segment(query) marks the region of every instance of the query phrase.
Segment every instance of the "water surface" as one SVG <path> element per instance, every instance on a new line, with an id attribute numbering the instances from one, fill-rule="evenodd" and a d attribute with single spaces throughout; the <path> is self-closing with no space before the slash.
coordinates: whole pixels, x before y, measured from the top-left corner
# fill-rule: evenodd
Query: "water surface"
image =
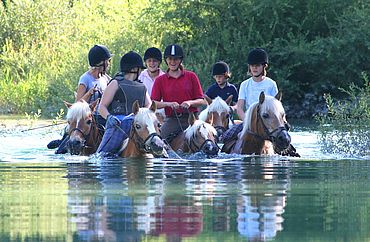
<path id="1" fill-rule="evenodd" d="M 321 150 L 316 132 L 303 129 L 292 133 L 292 141 L 302 158 L 241 156 L 221 154 L 218 158 L 208 159 L 200 154 L 189 156 L 180 156 L 184 159 L 154 159 L 150 160 L 128 159 L 102 159 L 97 156 L 83 157 L 67 155 L 56 155 L 45 147 L 47 142 L 60 136 L 54 129 L 23 132 L 18 129 L 0 132 L 0 216 L 1 220 L 0 241 L 370 241 L 370 160 L 366 157 L 349 157 L 342 154 L 328 154 Z"/>

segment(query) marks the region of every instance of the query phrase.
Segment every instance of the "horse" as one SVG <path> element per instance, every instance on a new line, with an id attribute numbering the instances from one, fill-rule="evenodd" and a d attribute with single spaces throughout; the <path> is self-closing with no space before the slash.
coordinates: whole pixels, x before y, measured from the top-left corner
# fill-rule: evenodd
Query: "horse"
<path id="1" fill-rule="evenodd" d="M 218 154 L 219 148 L 217 144 L 217 132 L 215 128 L 210 124 L 198 119 L 197 120 L 192 112 L 188 117 L 189 127 L 174 138 L 170 143 L 171 148 L 176 151 L 181 149 L 184 153 L 191 153 L 202 152 L 209 156 L 213 156 Z"/>
<path id="2" fill-rule="evenodd" d="M 129 157 L 133 158 L 140 157 L 146 157 L 151 155 L 155 157 L 168 157 L 165 147 L 165 144 L 160 136 L 160 124 L 157 118 L 156 113 L 156 103 L 152 101 L 150 108 L 140 108 L 138 101 L 135 101 L 132 108 L 134 117 L 129 137 L 123 144 L 123 148 L 121 153 L 121 157 Z"/>
<path id="3" fill-rule="evenodd" d="M 199 115 L 199 119 L 204 121 L 210 124 L 215 128 L 217 132 L 217 136 L 219 137 L 228 129 L 230 124 L 232 124 L 232 117 L 233 111 L 230 105 L 232 101 L 233 95 L 230 95 L 225 101 L 220 97 L 219 96 L 214 99 L 213 100 L 206 96 L 205 97 L 205 98 L 208 103 L 208 107 L 202 111 Z"/>
<path id="4" fill-rule="evenodd" d="M 69 126 L 68 130 L 69 130 L 68 134 L 69 138 L 66 145 L 68 152 L 73 155 L 90 155 L 95 153 L 102 139 L 102 134 L 99 130 L 97 123 L 93 115 L 93 113 L 100 99 L 98 99 L 89 105 L 85 100 L 81 100 L 73 104 L 67 103 L 69 102 L 64 102 L 68 109 L 67 116 L 66 116 Z"/>
<path id="5" fill-rule="evenodd" d="M 251 105 L 246 112 L 245 118 L 242 131 L 238 135 L 237 140 L 233 139 L 226 140 L 222 149 L 222 152 L 228 153 L 251 154 L 261 155 L 262 154 L 270 155 L 282 152 L 291 146 L 291 138 L 288 132 L 290 126 L 287 122 L 284 109 L 281 102 L 281 91 L 274 97 L 265 95 L 262 91 L 259 97 L 259 101 Z"/>

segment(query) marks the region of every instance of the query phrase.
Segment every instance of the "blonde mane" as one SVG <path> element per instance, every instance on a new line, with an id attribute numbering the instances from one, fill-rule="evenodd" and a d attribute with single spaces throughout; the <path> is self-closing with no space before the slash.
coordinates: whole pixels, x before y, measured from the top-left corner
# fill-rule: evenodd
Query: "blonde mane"
<path id="1" fill-rule="evenodd" d="M 154 125 L 153 125 L 155 120 L 157 120 L 157 118 L 154 112 L 148 108 L 139 108 L 139 110 L 137 114 L 135 116 L 135 122 L 136 122 L 147 125 L 148 129 L 149 132 L 150 130 L 150 133 L 156 132 Z"/>
<path id="2" fill-rule="evenodd" d="M 84 101 L 79 101 L 75 103 L 68 109 L 67 115 L 66 117 L 68 121 L 75 120 L 79 121 L 79 120 L 87 118 L 91 113 L 91 111 L 90 107 L 88 103 Z"/>
<path id="3" fill-rule="evenodd" d="M 271 112 L 278 113 L 285 113 L 284 109 L 281 102 L 277 99 L 275 97 L 266 95 L 265 98 L 264 102 L 261 104 L 260 109 L 260 113 L 267 113 Z M 251 130 L 252 118 L 253 112 L 255 108 L 259 105 L 259 101 L 250 105 L 250 106 L 246 112 L 243 124 L 243 129 L 241 133 L 243 136 L 247 130 Z"/>
<path id="4" fill-rule="evenodd" d="M 201 112 L 199 116 L 199 119 L 205 121 L 207 118 L 208 113 L 212 112 L 216 112 L 220 115 L 222 114 L 220 113 L 226 112 L 228 113 L 230 109 L 229 105 L 224 101 L 221 97 L 217 96 L 208 107 Z"/>
<path id="5" fill-rule="evenodd" d="M 215 128 L 211 125 L 201 120 L 196 120 L 193 125 L 189 126 L 184 132 L 185 132 L 185 138 L 189 141 L 196 133 L 199 130 L 202 137 L 206 139 L 208 139 L 208 135 L 210 132 L 214 135 L 217 135 L 217 132 Z"/>

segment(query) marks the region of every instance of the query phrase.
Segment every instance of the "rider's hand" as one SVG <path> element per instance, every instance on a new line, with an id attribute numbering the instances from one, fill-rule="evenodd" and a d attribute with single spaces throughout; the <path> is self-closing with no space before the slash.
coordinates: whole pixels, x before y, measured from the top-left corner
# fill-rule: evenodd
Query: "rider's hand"
<path id="1" fill-rule="evenodd" d="M 121 121 L 115 116 L 110 114 L 107 116 L 106 125 L 107 129 L 109 127 L 120 126 Z"/>
<path id="2" fill-rule="evenodd" d="M 188 109 L 191 105 L 190 101 L 185 101 L 179 106 L 185 109 Z"/>
<path id="3" fill-rule="evenodd" d="M 176 102 L 169 102 L 168 101 L 167 106 L 172 108 L 173 109 L 178 109 L 180 105 Z"/>

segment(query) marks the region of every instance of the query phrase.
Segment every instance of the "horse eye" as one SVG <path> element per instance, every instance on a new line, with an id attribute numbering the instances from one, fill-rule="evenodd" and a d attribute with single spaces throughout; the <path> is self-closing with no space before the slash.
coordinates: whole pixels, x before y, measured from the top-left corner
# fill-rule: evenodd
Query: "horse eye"
<path id="1" fill-rule="evenodd" d="M 226 118 L 229 119 L 230 115 L 228 114 L 226 114 Z"/>
<path id="2" fill-rule="evenodd" d="M 161 128 L 162 125 L 159 123 L 157 125 L 158 128 Z"/>
<path id="3" fill-rule="evenodd" d="M 86 121 L 87 125 L 91 125 L 92 124 L 92 120 L 88 120 Z"/>
<path id="4" fill-rule="evenodd" d="M 265 119 L 269 118 L 269 114 L 268 113 L 264 113 L 263 112 L 262 117 Z"/>
<path id="5" fill-rule="evenodd" d="M 142 128 L 141 127 L 139 124 L 135 124 L 135 128 L 138 129 Z"/>

